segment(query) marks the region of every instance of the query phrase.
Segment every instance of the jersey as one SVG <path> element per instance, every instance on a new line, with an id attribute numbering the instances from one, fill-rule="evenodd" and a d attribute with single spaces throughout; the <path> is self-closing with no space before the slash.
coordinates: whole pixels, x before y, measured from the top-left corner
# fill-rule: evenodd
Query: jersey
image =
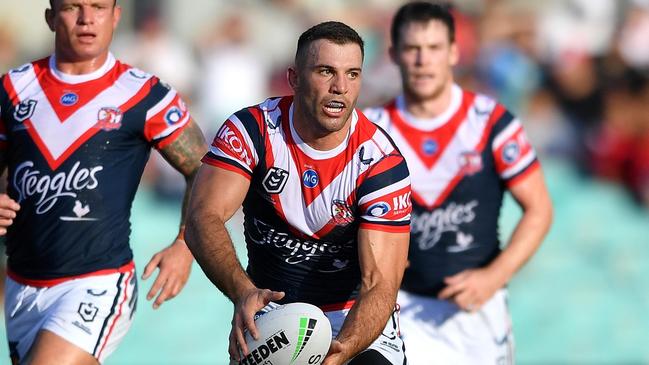
<path id="1" fill-rule="evenodd" d="M 203 162 L 218 167 L 236 172 L 250 180 L 250 186 L 243 203 L 244 219 L 244 232 L 248 253 L 248 274 L 256 286 L 286 292 L 281 303 L 299 301 L 322 306 L 350 301 L 356 297 L 360 283 L 357 236 L 359 229 L 377 230 L 391 232 L 408 232 L 411 209 L 409 173 L 405 161 L 387 134 L 368 120 L 358 110 L 353 112 L 350 131 L 343 143 L 330 151 L 318 151 L 307 145 L 294 130 L 292 118 L 292 97 L 270 98 L 259 105 L 240 110 L 230 117 L 220 128 Z"/>
<path id="2" fill-rule="evenodd" d="M 411 172 L 413 209 L 409 253 L 410 264 L 404 275 L 402 289 L 425 295 L 436 295 L 444 286 L 443 278 L 466 269 L 483 267 L 499 254 L 498 220 L 504 192 L 539 166 L 535 153 L 527 139 L 520 121 L 501 105 L 486 96 L 465 91 L 453 85 L 451 106 L 438 117 L 430 120 L 416 119 L 405 110 L 403 95 L 383 107 L 366 110 L 367 116 L 387 131 L 402 151 Z"/>
<path id="3" fill-rule="evenodd" d="M 133 259 L 129 244 L 130 226 L 129 219 L 131 205 L 151 148 L 162 148 L 173 141 L 190 119 L 189 113 L 177 92 L 154 76 L 124 64 L 110 56 L 99 70 L 87 75 L 65 75 L 56 70 L 54 56 L 33 62 L 12 70 L 2 77 L 0 91 L 0 147 L 8 163 L 8 194 L 22 206 L 8 231 L 6 239 L 9 274 L 18 282 L 34 284 L 31 280 L 39 280 L 38 285 L 53 285 L 61 279 L 121 267 Z"/>

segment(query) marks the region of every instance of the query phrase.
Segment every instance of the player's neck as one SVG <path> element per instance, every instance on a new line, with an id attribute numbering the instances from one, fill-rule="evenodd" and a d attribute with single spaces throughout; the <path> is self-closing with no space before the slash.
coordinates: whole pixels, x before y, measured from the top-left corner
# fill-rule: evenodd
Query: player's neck
<path id="1" fill-rule="evenodd" d="M 448 109 L 451 104 L 453 95 L 452 88 L 453 84 L 451 83 L 443 88 L 438 94 L 425 98 L 420 98 L 404 90 L 405 107 L 406 111 L 416 118 L 423 119 L 432 119 L 444 113 Z"/>
<path id="2" fill-rule="evenodd" d="M 107 51 L 96 57 L 85 60 L 73 60 L 61 52 L 56 51 L 55 54 L 55 65 L 57 70 L 62 73 L 70 75 L 82 75 L 89 74 L 101 68 L 107 61 L 109 53 Z"/>
<path id="3" fill-rule="evenodd" d="M 309 121 L 306 115 L 300 111 L 298 105 L 294 103 L 293 120 L 293 126 L 300 139 L 310 147 L 319 151 L 329 151 L 334 149 L 346 140 L 351 126 L 352 114 L 348 119 L 340 130 L 332 132 L 316 128 L 317 124 L 318 123 Z"/>

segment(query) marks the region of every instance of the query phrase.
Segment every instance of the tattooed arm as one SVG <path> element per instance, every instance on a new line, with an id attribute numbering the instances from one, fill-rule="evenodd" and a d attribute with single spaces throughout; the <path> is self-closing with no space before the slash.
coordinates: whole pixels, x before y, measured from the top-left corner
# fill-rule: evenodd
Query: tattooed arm
<path id="1" fill-rule="evenodd" d="M 163 302 L 176 296 L 183 288 L 189 276 L 193 259 L 191 253 L 187 247 L 184 238 L 185 221 L 187 205 L 196 173 L 201 164 L 201 159 L 208 149 L 202 132 L 194 120 L 190 120 L 188 125 L 174 141 L 160 150 L 160 152 L 167 162 L 182 174 L 186 180 L 186 187 L 183 200 L 179 233 L 175 240 L 171 245 L 154 255 L 144 269 L 142 278 L 147 279 L 158 267 L 159 273 L 147 295 L 147 300 L 150 300 L 157 295 L 152 308 L 157 309 Z"/>

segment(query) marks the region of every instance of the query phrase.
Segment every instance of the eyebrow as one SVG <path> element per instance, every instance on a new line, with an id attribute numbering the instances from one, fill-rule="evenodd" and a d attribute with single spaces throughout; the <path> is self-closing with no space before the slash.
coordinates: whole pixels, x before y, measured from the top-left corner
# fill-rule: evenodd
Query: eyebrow
<path id="1" fill-rule="evenodd" d="M 336 67 L 330 65 L 324 64 L 317 64 L 313 66 L 314 69 L 323 68 L 336 69 Z M 346 70 L 347 72 L 352 71 L 362 71 L 362 68 L 358 67 L 354 67 Z"/>

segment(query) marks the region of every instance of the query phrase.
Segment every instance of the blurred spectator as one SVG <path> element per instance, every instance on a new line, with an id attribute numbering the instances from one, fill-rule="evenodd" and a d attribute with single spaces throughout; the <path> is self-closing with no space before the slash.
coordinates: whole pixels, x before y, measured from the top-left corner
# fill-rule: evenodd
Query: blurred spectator
<path id="1" fill-rule="evenodd" d="M 221 124 L 232 112 L 243 105 L 252 105 L 263 101 L 267 93 L 268 71 L 263 55 L 256 50 L 251 42 L 249 31 L 249 26 L 242 12 L 233 12 L 223 18 L 221 22 L 215 24 L 200 42 L 201 69 L 198 84 L 198 93 L 199 110 L 201 117 L 201 126 L 206 136 L 211 139 Z"/>

